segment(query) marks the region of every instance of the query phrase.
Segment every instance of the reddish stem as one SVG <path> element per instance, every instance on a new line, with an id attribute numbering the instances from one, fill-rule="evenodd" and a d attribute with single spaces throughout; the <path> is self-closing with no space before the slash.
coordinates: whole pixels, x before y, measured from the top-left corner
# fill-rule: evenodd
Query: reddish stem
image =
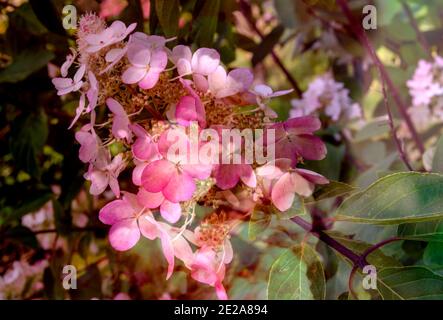
<path id="1" fill-rule="evenodd" d="M 407 108 L 398 91 L 391 79 L 388 73 L 375 51 L 359 21 L 356 20 L 349 7 L 346 0 L 337 0 L 337 3 L 341 8 L 350 23 L 350 26 L 356 36 L 369 53 L 375 65 L 377 66 L 382 77 L 386 83 L 389 89 L 401 115 L 405 121 L 415 143 L 422 154 L 425 152 L 424 146 L 407 111 Z"/>

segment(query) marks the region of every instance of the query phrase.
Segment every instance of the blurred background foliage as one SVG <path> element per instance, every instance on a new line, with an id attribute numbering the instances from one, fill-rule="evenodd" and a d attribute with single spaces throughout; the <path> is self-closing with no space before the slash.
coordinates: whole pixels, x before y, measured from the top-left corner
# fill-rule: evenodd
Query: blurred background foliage
<path id="1" fill-rule="evenodd" d="M 106 243 L 107 230 L 96 218 L 104 200 L 89 196 L 83 177 L 85 167 L 78 159 L 78 146 L 74 139 L 73 131 L 67 130 L 76 108 L 77 97 L 59 98 L 50 82 L 75 40 L 75 31 L 62 29 L 62 7 L 73 3 L 80 14 L 91 11 L 100 12 L 110 21 L 118 18 L 126 23 L 138 22 L 138 30 L 176 38 L 171 44 L 190 44 L 194 49 L 202 46 L 213 47 L 220 51 L 223 62 L 230 67 L 246 66 L 253 67 L 257 78 L 265 80 L 275 88 L 284 89 L 297 86 L 290 96 L 273 100 L 272 105 L 282 119 L 287 119 L 290 107 L 289 100 L 298 96 L 316 76 L 331 70 L 336 80 L 344 83 L 354 100 L 362 104 L 367 124 L 356 133 L 351 144 L 337 138 L 342 128 L 332 125 L 320 132 L 328 147 L 328 157 L 321 162 L 304 165 L 334 180 L 347 182 L 359 187 L 365 187 L 387 173 L 405 169 L 398 157 L 385 120 L 379 120 L 378 116 L 385 115 L 380 82 L 367 54 L 346 25 L 346 19 L 333 0 L 276 0 L 272 1 L 200 0 L 113 0 L 120 9 L 104 13 L 106 1 L 22 0 L 0 1 L 0 275 L 4 274 L 14 261 L 27 256 L 31 262 L 46 257 L 50 262 L 43 274 L 43 288 L 30 296 L 26 291 L 21 298 L 42 297 L 53 299 L 67 298 L 67 293 L 61 287 L 60 272 L 63 265 L 70 263 L 79 268 L 79 289 L 68 293 L 71 299 L 112 298 L 119 292 L 126 292 L 133 298 L 157 299 L 170 297 L 192 299 L 214 297 L 211 288 L 199 285 L 189 277 L 181 265 L 170 281 L 164 281 L 165 263 L 159 256 L 159 247 L 142 241 L 128 253 L 114 253 Z M 411 25 L 404 3 L 409 7 L 426 42 L 438 53 L 443 49 L 443 3 L 439 0 L 355 0 L 349 2 L 355 16 L 361 18 L 363 5 L 374 4 L 378 10 L 378 28 L 368 33 L 377 52 L 404 99 L 410 101 L 405 83 L 411 77 L 419 59 L 429 59 L 429 53 L 418 43 L 416 31 Z M 266 298 L 267 277 L 270 267 L 282 250 L 301 240 L 298 228 L 272 222 L 256 241 L 249 241 L 246 226 L 233 239 L 235 257 L 225 280 L 231 299 Z M 434 242 L 403 241 L 387 250 L 407 265 L 419 262 L 437 269 L 443 264 L 442 245 Z M 350 267 L 327 246 L 318 243 L 317 248 L 324 259 L 329 298 L 347 298 L 346 278 Z M 358 241 L 373 243 L 397 232 L 393 227 L 351 226 L 341 223 L 337 230 L 355 237 L 343 239 L 355 247 L 364 245 Z M 52 207 L 53 225 L 42 233 L 37 233 L 22 225 L 22 217 L 43 207 L 48 201 Z M 434 144 L 442 124 L 422 134 L 427 144 Z M 43 248 L 37 236 L 56 233 L 52 247 Z M 315 210 L 326 214 L 340 199 L 323 201 Z M 87 216 L 87 224 L 81 228 L 72 223 L 79 212 Z M 65 241 L 62 248 L 55 244 L 61 238 Z M 291 78 L 278 66 L 281 62 Z M 400 119 L 393 108 L 395 119 Z"/>

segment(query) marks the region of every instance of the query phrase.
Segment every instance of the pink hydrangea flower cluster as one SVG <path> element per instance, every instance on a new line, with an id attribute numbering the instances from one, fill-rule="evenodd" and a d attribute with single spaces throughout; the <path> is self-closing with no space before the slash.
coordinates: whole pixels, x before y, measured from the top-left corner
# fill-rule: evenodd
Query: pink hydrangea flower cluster
<path id="1" fill-rule="evenodd" d="M 296 167 L 303 159 L 320 160 L 326 156 L 325 144 L 313 134 L 322 126 L 315 116 L 303 116 L 283 122 L 274 122 L 275 114 L 266 104 L 269 99 L 292 92 L 290 90 L 274 92 L 270 87 L 256 82 L 251 71 L 245 67 L 228 71 L 221 63 L 219 52 L 210 48 L 199 48 L 193 52 L 190 47 L 179 45 L 169 49 L 170 39 L 133 31 L 136 25 L 126 26 L 119 20 L 106 27 L 103 21 L 91 14 L 81 18 L 78 34 L 78 50 L 73 49 L 62 69 L 62 77 L 52 79 L 59 95 L 79 91 L 80 101 L 72 125 L 89 115 L 89 120 L 80 127 L 75 136 L 80 146 L 79 159 L 89 166 L 84 178 L 91 182 L 89 192 L 98 196 L 110 187 L 116 199 L 107 204 L 100 210 L 99 219 L 105 224 L 110 225 L 109 240 L 113 248 L 122 251 L 131 249 L 143 237 L 153 240 L 159 239 L 168 265 L 167 278 L 171 276 L 176 258 L 182 262 L 196 281 L 215 287 L 218 298 L 226 300 L 227 296 L 223 283 L 226 268 L 234 255 L 229 236 L 241 222 L 247 220 L 255 206 L 267 207 L 270 215 L 275 209 L 283 212 L 290 209 L 296 196 L 310 197 L 315 185 L 328 183 L 327 179 L 313 172 Z M 199 131 L 209 128 L 219 131 L 223 128 L 242 130 L 246 128 L 269 130 L 275 130 L 275 140 L 263 139 L 264 146 L 274 146 L 276 159 L 265 164 L 243 162 L 237 163 L 211 163 L 190 160 L 184 154 L 171 152 L 176 141 L 170 137 L 178 137 L 184 149 L 199 152 L 214 142 L 202 139 L 193 145 L 187 134 L 194 123 Z M 197 205 L 213 207 L 211 214 L 201 218 L 196 218 L 195 209 Z M 132 170 L 132 183 L 122 182 L 121 175 L 124 170 Z M 74 64 L 76 69 L 67 75 Z"/>
<path id="2" fill-rule="evenodd" d="M 350 120 L 357 119 L 362 117 L 362 113 L 360 105 L 358 103 L 354 103 L 349 96 L 349 90 L 344 87 L 343 83 L 337 82 L 335 81 L 330 73 L 325 74 L 317 77 L 310 83 L 308 89 L 303 94 L 302 99 L 295 99 L 291 100 L 292 108 L 290 112 L 290 117 L 300 117 L 300 116 L 317 114 L 318 115 L 323 114 L 330 118 L 334 122 L 341 120 Z"/>
<path id="3" fill-rule="evenodd" d="M 0 278 L 0 300 L 21 299 L 19 298 L 30 296 L 34 293 L 44 288 L 44 286 L 42 281 L 44 269 L 48 266 L 48 261 L 44 260 L 40 260 L 31 265 L 26 260 L 18 260 L 13 262 L 11 268 L 6 271 Z"/>
<path id="4" fill-rule="evenodd" d="M 409 110 L 413 120 L 418 127 L 422 127 L 428 125 L 430 120 L 434 120 L 439 121 L 443 120 L 443 58 L 437 55 L 432 63 L 424 60 L 420 60 L 412 78 L 407 83 L 412 100 L 412 106 Z"/>

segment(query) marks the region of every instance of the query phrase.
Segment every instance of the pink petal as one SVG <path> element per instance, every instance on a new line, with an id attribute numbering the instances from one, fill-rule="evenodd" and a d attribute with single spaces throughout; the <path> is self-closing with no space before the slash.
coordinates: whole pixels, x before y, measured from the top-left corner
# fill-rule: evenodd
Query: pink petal
<path id="1" fill-rule="evenodd" d="M 273 92 L 272 88 L 268 86 L 263 84 L 258 84 L 260 85 L 256 85 L 253 89 L 254 92 L 259 95 L 263 97 L 269 97 Z"/>
<path id="2" fill-rule="evenodd" d="M 133 183 L 137 186 L 141 186 L 142 184 L 141 180 L 142 174 L 145 168 L 148 164 L 147 162 L 139 162 L 141 163 L 137 163 L 135 168 L 133 170 L 132 175 L 132 179 Z"/>
<path id="3" fill-rule="evenodd" d="M 76 115 L 70 125 L 68 129 L 71 129 L 72 127 L 77 121 L 85 109 L 85 96 L 83 93 L 80 97 L 79 104 L 77 108 L 76 109 Z"/>
<path id="4" fill-rule="evenodd" d="M 175 172 L 177 173 L 173 174 L 167 186 L 163 189 L 163 193 L 166 199 L 176 203 L 183 201 L 187 201 L 187 200 L 191 199 L 196 187 L 194 180 L 185 172 L 181 173 Z"/>
<path id="5" fill-rule="evenodd" d="M 186 267 L 190 268 L 192 264 L 194 259 L 194 255 L 192 251 L 191 247 L 184 237 L 181 236 L 173 240 L 174 254 L 178 259 L 182 260 Z"/>
<path id="6" fill-rule="evenodd" d="M 168 59 L 166 52 L 162 50 L 157 50 L 152 53 L 152 55 L 150 65 L 150 70 L 151 70 L 155 73 L 159 73 L 163 71 L 167 65 Z"/>
<path id="7" fill-rule="evenodd" d="M 238 165 L 232 164 L 221 164 L 216 167 L 215 172 L 216 185 L 223 190 L 231 189 L 232 188 L 237 185 L 238 182 L 240 178 L 240 173 L 242 169 Z"/>
<path id="8" fill-rule="evenodd" d="M 244 184 L 252 188 L 255 188 L 256 186 L 256 177 L 254 172 L 251 166 L 247 164 L 243 164 L 241 165 L 240 174 L 240 178 Z"/>
<path id="9" fill-rule="evenodd" d="M 211 174 L 212 170 L 212 165 L 208 164 L 184 164 L 186 165 L 181 165 L 182 170 L 188 174 L 192 177 L 197 179 L 204 180 L 208 178 Z"/>
<path id="10" fill-rule="evenodd" d="M 108 98 L 106 101 L 106 103 L 111 112 L 115 115 L 119 115 L 122 116 L 127 114 L 121 104 L 114 99 L 112 98 Z"/>
<path id="11" fill-rule="evenodd" d="M 176 63 L 181 59 L 186 60 L 190 62 L 192 58 L 192 54 L 191 50 L 188 46 L 180 45 L 176 45 L 172 50 L 171 59 L 174 63 L 178 64 Z"/>
<path id="12" fill-rule="evenodd" d="M 166 279 L 169 279 L 173 272 L 174 266 L 174 250 L 172 242 L 169 235 L 164 230 L 160 230 L 160 238 L 163 252 L 166 259 L 168 263 L 168 269 Z"/>
<path id="13" fill-rule="evenodd" d="M 153 70 L 149 70 L 144 77 L 138 84 L 140 88 L 145 89 L 145 90 L 153 88 L 156 84 L 157 83 L 160 76 L 160 73 Z"/>
<path id="14" fill-rule="evenodd" d="M 124 200 L 115 200 L 110 202 L 103 207 L 99 212 L 99 220 L 105 224 L 111 225 L 116 223 L 119 221 L 131 218 L 135 216 L 134 210 L 130 203 Z"/>
<path id="15" fill-rule="evenodd" d="M 177 222 L 180 218 L 182 213 L 180 204 L 171 202 L 167 200 L 164 200 L 160 207 L 160 212 L 163 218 L 167 221 L 172 224 Z"/>
<path id="16" fill-rule="evenodd" d="M 302 176 L 304 178 L 310 182 L 314 183 L 315 184 L 328 184 L 329 182 L 329 180 L 323 176 L 315 172 L 309 170 L 303 169 L 296 169 L 296 172 Z"/>
<path id="17" fill-rule="evenodd" d="M 209 89 L 212 93 L 218 97 L 217 93 L 226 87 L 227 75 L 225 70 L 222 66 L 218 66 L 216 70 L 212 73 L 208 75 L 208 81 Z"/>
<path id="18" fill-rule="evenodd" d="M 166 160 L 157 160 L 147 165 L 142 174 L 141 182 L 145 190 L 155 193 L 163 190 L 167 186 L 171 179 L 173 175 L 177 173 L 177 169 L 175 167 L 172 163 Z"/>
<path id="19" fill-rule="evenodd" d="M 282 212 L 287 211 L 291 207 L 295 197 L 295 181 L 291 177 L 291 173 L 286 173 L 276 182 L 273 188 L 271 193 L 271 197 L 272 201 L 276 208 Z"/>
<path id="20" fill-rule="evenodd" d="M 162 193 L 162 192 L 153 193 L 147 191 L 142 188 L 140 188 L 138 194 L 137 192 L 137 197 L 138 201 L 141 205 L 150 209 L 158 208 L 164 201 L 164 197 Z"/>
<path id="21" fill-rule="evenodd" d="M 193 76 L 193 81 L 196 88 L 198 90 L 202 92 L 206 92 L 208 90 L 209 86 L 206 76 L 199 74 L 194 73 Z"/>
<path id="22" fill-rule="evenodd" d="M 137 223 L 136 219 L 126 219 L 113 224 L 109 232 L 109 240 L 113 248 L 119 251 L 125 251 L 131 249 L 138 241 L 140 237 L 140 232 Z"/>
<path id="23" fill-rule="evenodd" d="M 194 73 L 205 75 L 209 75 L 210 73 L 214 72 L 220 63 L 220 55 L 216 50 L 207 48 L 199 48 L 193 55 L 191 61 L 192 68 Z"/>
<path id="24" fill-rule="evenodd" d="M 133 84 L 137 83 L 142 80 L 146 76 L 147 72 L 146 68 L 142 68 L 136 67 L 131 66 L 123 72 L 122 77 L 122 79 L 123 83 L 128 84 Z"/>
<path id="25" fill-rule="evenodd" d="M 189 126 L 190 122 L 193 121 L 198 121 L 199 116 L 198 115 L 196 109 L 196 102 L 194 98 L 190 96 L 183 96 L 179 101 L 176 106 L 175 116 L 177 121 L 180 125 Z"/>
<path id="26" fill-rule="evenodd" d="M 150 213 L 144 213 L 139 217 L 138 222 L 141 234 L 145 237 L 151 240 L 153 240 L 159 236 L 159 230 L 157 222 L 155 220 Z"/>
<path id="27" fill-rule="evenodd" d="M 89 191 L 91 195 L 98 195 L 105 191 L 109 183 L 109 175 L 106 173 L 102 171 L 97 170 L 93 170 L 88 176 L 88 177 L 91 182 L 90 190 Z"/>
<path id="28" fill-rule="evenodd" d="M 147 48 L 143 46 L 139 45 L 130 44 L 127 52 L 127 56 L 130 63 L 135 67 L 142 68 L 146 68 L 151 60 L 151 51 Z"/>

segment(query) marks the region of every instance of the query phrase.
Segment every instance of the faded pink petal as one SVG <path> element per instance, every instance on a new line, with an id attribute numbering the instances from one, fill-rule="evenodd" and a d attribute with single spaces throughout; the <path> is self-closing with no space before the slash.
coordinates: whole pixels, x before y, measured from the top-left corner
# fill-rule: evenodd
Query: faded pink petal
<path id="1" fill-rule="evenodd" d="M 163 193 L 166 199 L 172 202 L 179 203 L 177 202 L 186 201 L 191 199 L 196 187 L 194 180 L 185 172 L 179 173 L 177 171 L 172 176 L 167 186 L 163 189 Z"/>
<path id="2" fill-rule="evenodd" d="M 161 191 L 156 193 L 149 192 L 142 188 L 140 188 L 138 193 L 137 194 L 137 198 L 139 203 L 143 206 L 151 209 L 158 208 L 164 201 L 164 197 Z"/>
<path id="3" fill-rule="evenodd" d="M 134 210 L 130 203 L 125 200 L 115 200 L 108 203 L 100 210 L 99 215 L 99 220 L 105 224 L 111 225 L 116 223 L 119 221 L 127 219 L 134 217 Z"/>
<path id="4" fill-rule="evenodd" d="M 123 83 L 129 84 L 133 84 L 137 83 L 142 80 L 146 76 L 147 72 L 146 68 L 142 68 L 133 66 L 130 66 L 129 68 L 124 71 L 122 75 L 122 79 Z"/>
<path id="5" fill-rule="evenodd" d="M 160 207 L 160 212 L 163 218 L 170 223 L 175 223 L 180 219 L 182 211 L 181 212 L 181 207 L 179 203 L 174 203 L 167 200 L 164 200 Z"/>
<path id="6" fill-rule="evenodd" d="M 160 76 L 160 73 L 153 70 L 149 70 L 144 77 L 138 84 L 139 84 L 140 88 L 145 89 L 145 90 L 153 88 L 156 84 L 157 83 Z"/>
<path id="7" fill-rule="evenodd" d="M 208 75 L 216 70 L 216 69 L 220 63 L 220 55 L 216 50 L 207 48 L 200 48 L 196 50 L 192 57 L 191 63 L 193 72 L 204 75 Z"/>
<path id="8" fill-rule="evenodd" d="M 296 181 L 292 177 L 291 173 L 285 173 L 275 184 L 272 190 L 271 196 L 273 204 L 282 212 L 286 211 L 291 207 L 295 197 L 295 192 L 296 184 L 295 186 Z"/>
<path id="9" fill-rule="evenodd" d="M 162 191 L 168 184 L 171 180 L 172 176 L 176 174 L 177 170 L 174 165 L 170 162 L 162 159 L 153 162 L 147 165 L 142 174 L 141 182 L 145 190 L 149 191 L 154 193 Z"/>
<path id="10" fill-rule="evenodd" d="M 112 226 L 109 232 L 109 240 L 113 248 L 119 251 L 125 251 L 131 249 L 138 241 L 140 237 L 140 232 L 137 223 L 136 219 L 128 219 L 126 220 L 122 220 L 112 225 Z"/>
<path id="11" fill-rule="evenodd" d="M 151 240 L 153 240 L 159 236 L 159 232 L 158 225 L 150 213 L 144 213 L 138 218 L 138 222 L 141 234 L 145 237 Z"/>

